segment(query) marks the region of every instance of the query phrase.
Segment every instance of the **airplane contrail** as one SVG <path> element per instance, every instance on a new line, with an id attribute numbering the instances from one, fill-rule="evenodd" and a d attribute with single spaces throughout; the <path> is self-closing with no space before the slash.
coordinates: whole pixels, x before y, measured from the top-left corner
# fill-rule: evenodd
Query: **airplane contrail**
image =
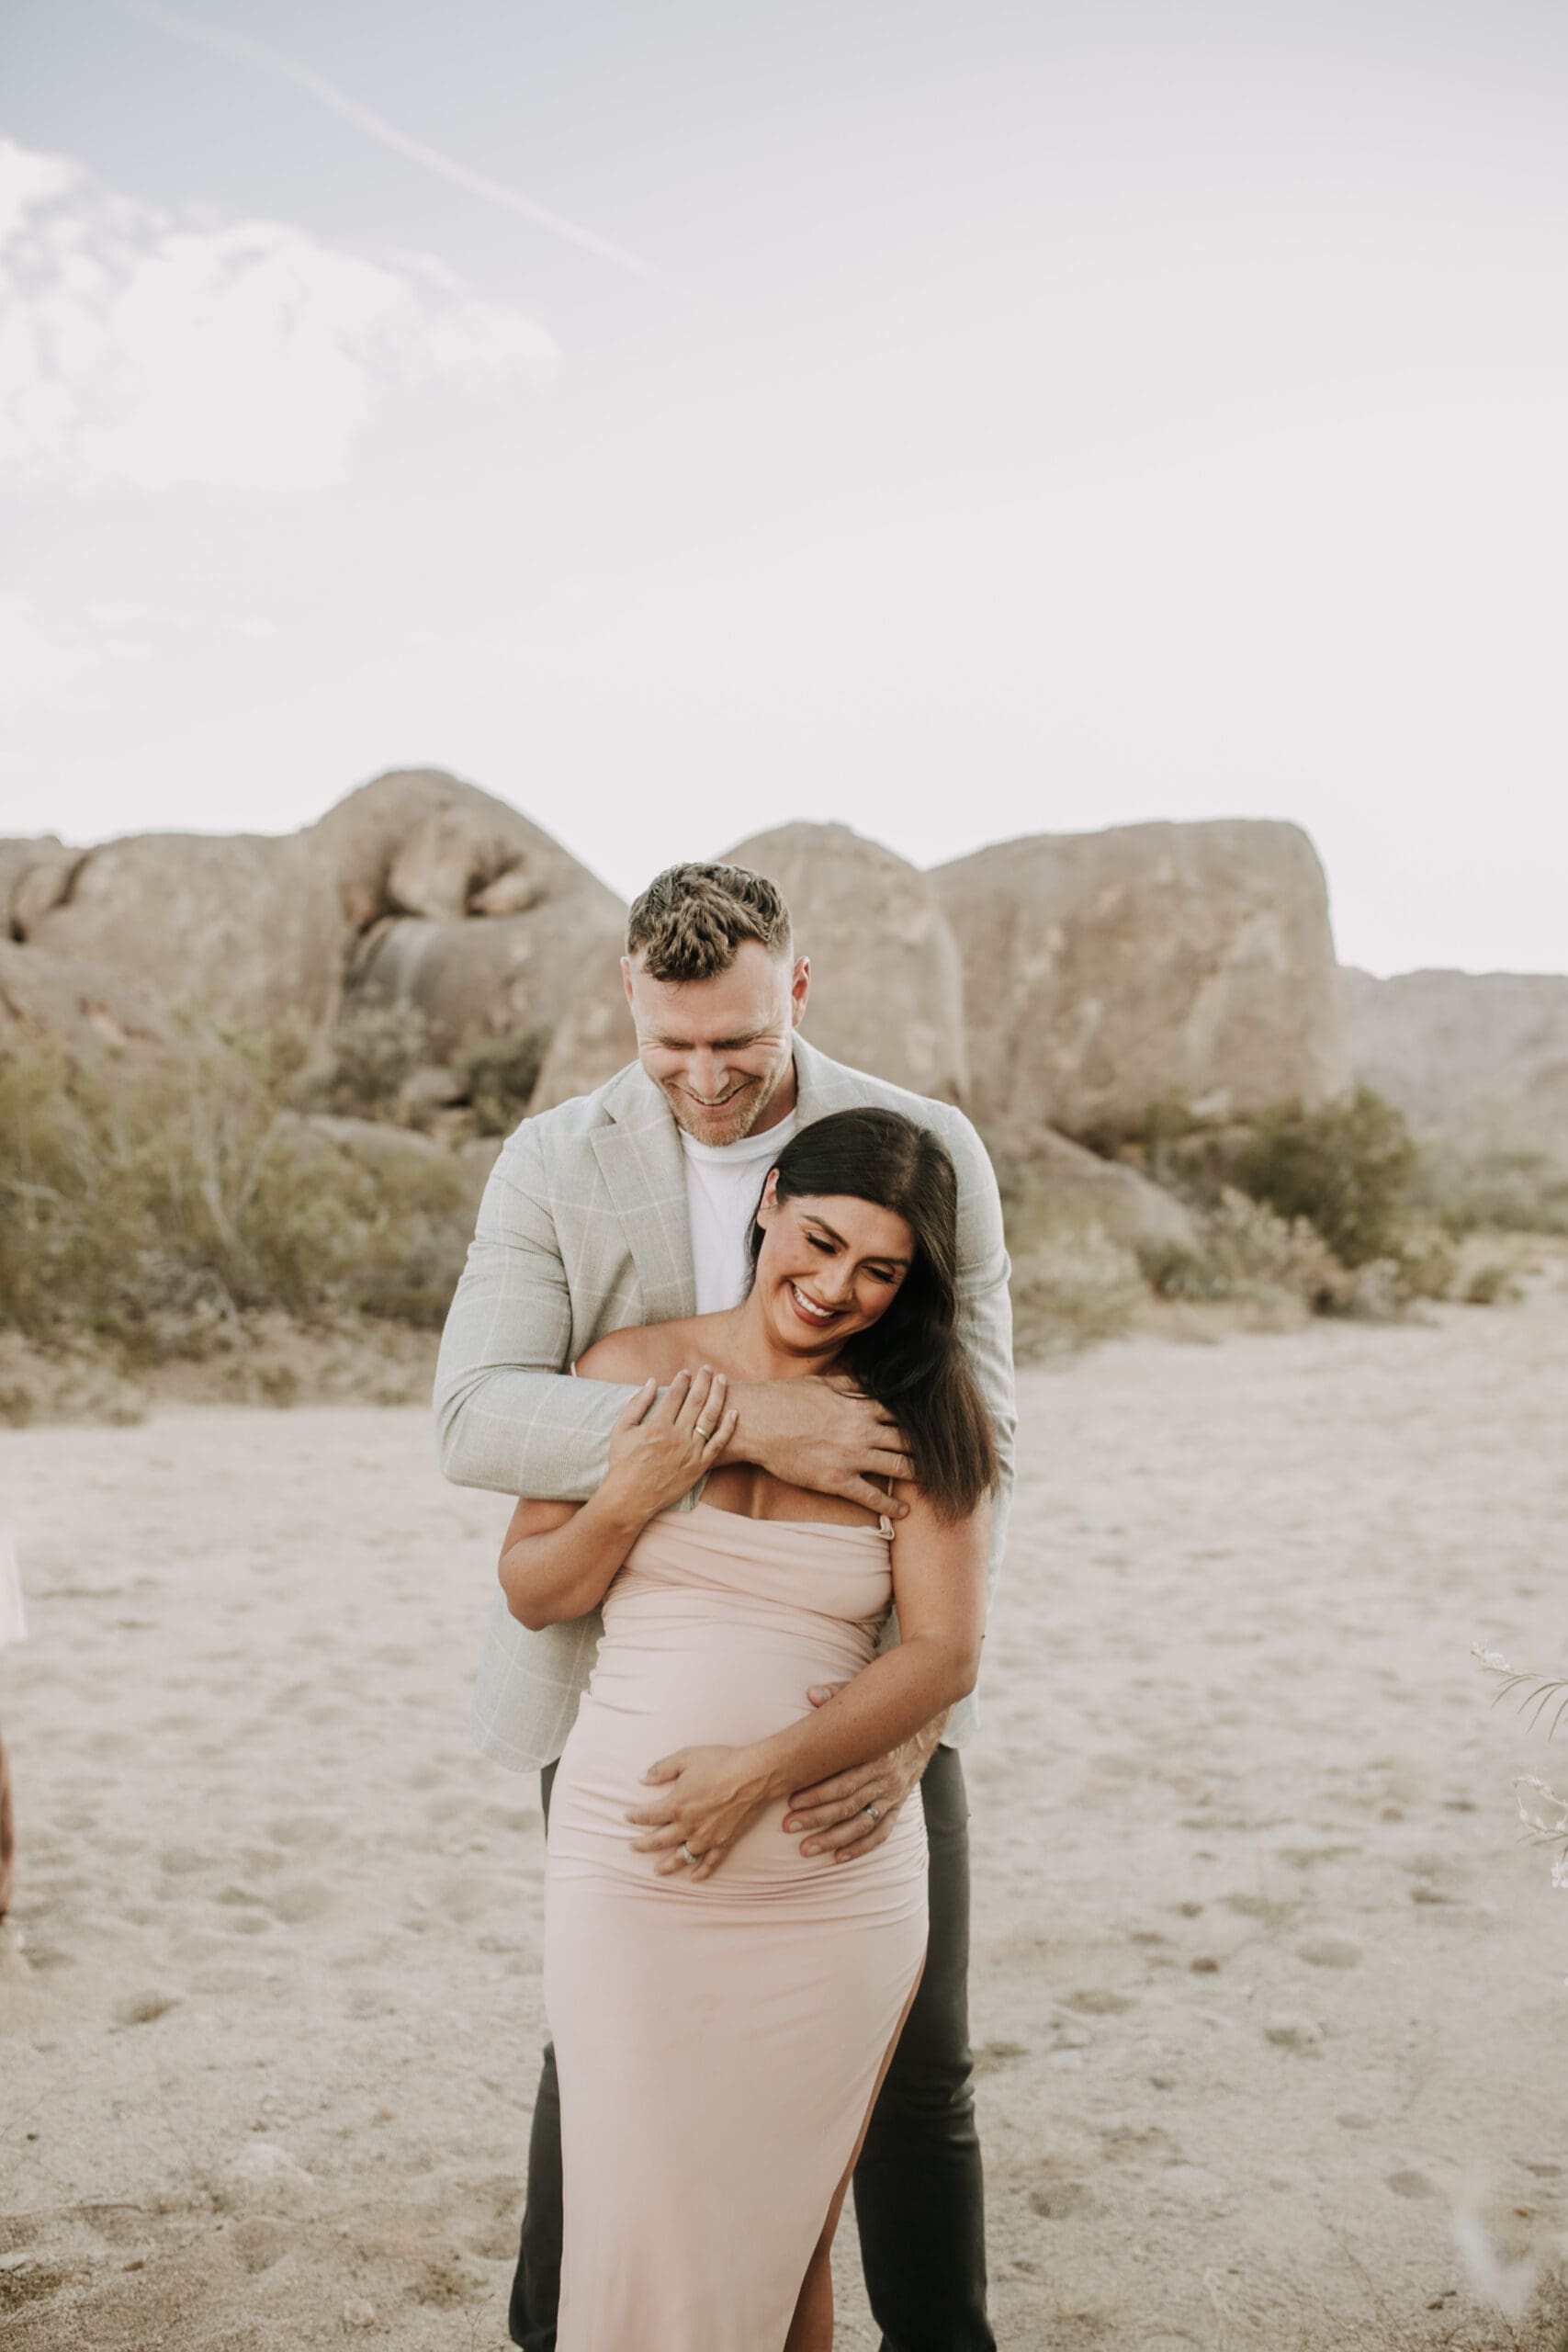
<path id="1" fill-rule="evenodd" d="M 150 23 L 176 37 L 202 46 L 290 83 L 367 135 L 476 196 L 510 211 L 600 259 L 669 291 L 689 297 L 690 290 L 678 286 L 640 255 L 409 135 L 298 60 L 243 36 L 224 30 L 144 0 L 113 0 L 120 11 Z"/>

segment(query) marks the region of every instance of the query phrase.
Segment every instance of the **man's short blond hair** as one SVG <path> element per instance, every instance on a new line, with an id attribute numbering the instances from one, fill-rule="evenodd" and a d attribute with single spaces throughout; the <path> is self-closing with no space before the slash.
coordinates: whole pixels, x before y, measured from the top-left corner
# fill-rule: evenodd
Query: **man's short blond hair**
<path id="1" fill-rule="evenodd" d="M 787 957 L 793 943 L 789 910 L 777 888 L 765 877 L 738 865 L 686 863 L 666 869 L 637 897 L 629 912 L 626 946 L 629 956 L 642 955 L 647 974 L 660 982 L 682 982 L 705 979 L 728 969 L 742 944 L 754 939 L 773 956 Z"/>

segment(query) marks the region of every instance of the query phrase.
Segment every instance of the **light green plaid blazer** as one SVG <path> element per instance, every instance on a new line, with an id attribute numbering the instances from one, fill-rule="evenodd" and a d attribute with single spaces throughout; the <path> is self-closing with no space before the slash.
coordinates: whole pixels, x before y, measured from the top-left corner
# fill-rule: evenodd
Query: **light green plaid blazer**
<path id="1" fill-rule="evenodd" d="M 487 1184 L 475 1236 L 445 1329 L 434 1390 L 442 1468 L 453 1482 L 536 1498 L 586 1499 L 605 1476 L 612 1428 L 632 1387 L 568 1377 L 570 1368 L 596 1340 L 614 1330 L 695 1313 L 684 1162 L 674 1122 L 660 1091 L 635 1062 L 594 1091 L 525 1121 L 509 1139 Z M 834 1062 L 797 1037 L 794 1047 L 801 1125 L 840 1109 L 875 1103 L 900 1111 L 937 1132 L 953 1154 L 958 1176 L 962 1333 L 994 1419 L 1003 1473 L 993 1508 L 990 1573 L 993 1592 L 1001 1558 L 1012 1477 L 1015 1423 L 1008 1263 L 995 1174 L 976 1133 L 962 1113 Z M 471 1728 L 481 1750 L 515 1770 L 541 1768 L 561 1753 L 592 1669 L 603 1622 L 599 1614 L 531 1634 L 512 1617 L 497 1585 L 477 1675 Z M 959 1746 L 976 1717 L 972 1698 L 953 1710 L 945 1738 Z"/>

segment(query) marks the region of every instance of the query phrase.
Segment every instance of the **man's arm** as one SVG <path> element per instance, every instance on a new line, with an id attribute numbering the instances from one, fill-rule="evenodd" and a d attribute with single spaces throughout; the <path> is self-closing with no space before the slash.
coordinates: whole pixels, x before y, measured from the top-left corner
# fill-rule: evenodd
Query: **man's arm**
<path id="1" fill-rule="evenodd" d="M 945 1139 L 954 1160 L 959 1184 L 958 1279 L 960 1299 L 958 1329 L 991 1415 L 1000 1473 L 991 1501 L 987 1591 L 993 1600 L 1003 1556 L 1015 1467 L 1017 1418 L 1009 1259 L 1005 1242 L 1000 1199 L 994 1169 L 981 1139 L 968 1120 L 956 1114 Z"/>
<path id="2" fill-rule="evenodd" d="M 441 1468 L 453 1482 L 543 1500 L 581 1501 L 597 1488 L 608 1469 L 610 1434 L 635 1391 L 633 1385 L 571 1378 L 568 1371 L 574 1326 L 567 1277 L 548 1203 L 538 1142 L 525 1124 L 508 1143 L 487 1182 L 473 1242 L 443 1333 L 434 1392 Z"/>

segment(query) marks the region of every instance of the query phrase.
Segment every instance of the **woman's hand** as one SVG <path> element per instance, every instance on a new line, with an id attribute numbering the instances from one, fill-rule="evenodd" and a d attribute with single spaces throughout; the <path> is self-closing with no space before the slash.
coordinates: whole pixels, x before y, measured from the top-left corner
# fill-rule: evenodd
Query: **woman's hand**
<path id="1" fill-rule="evenodd" d="M 695 1881 L 709 1876 L 742 1833 L 767 1805 L 773 1793 L 754 1760 L 753 1752 L 744 1747 L 714 1746 L 682 1748 L 658 1761 L 642 1776 L 647 1782 L 659 1784 L 659 1797 L 626 1816 L 646 1833 L 634 1840 L 633 1850 L 658 1854 L 657 1874 L 668 1875 L 683 1871 Z M 683 1843 L 692 1858 L 690 1864 L 680 1849 Z"/>
<path id="2" fill-rule="evenodd" d="M 610 1443 L 610 1467 L 604 1488 L 635 1515 L 647 1520 L 685 1494 L 705 1472 L 716 1466 L 736 1427 L 738 1411 L 727 1407 L 727 1376 L 704 1366 L 694 1375 L 684 1370 L 677 1374 L 660 1396 L 656 1380 L 647 1380 L 616 1419 Z"/>

